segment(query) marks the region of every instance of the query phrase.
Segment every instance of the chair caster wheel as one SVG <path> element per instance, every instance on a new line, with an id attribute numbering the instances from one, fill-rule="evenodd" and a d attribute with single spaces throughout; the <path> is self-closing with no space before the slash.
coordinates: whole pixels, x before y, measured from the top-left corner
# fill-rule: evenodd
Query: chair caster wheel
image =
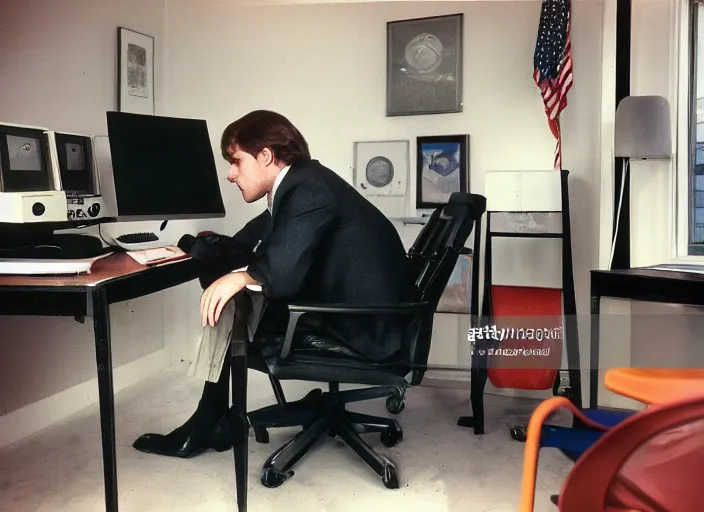
<path id="1" fill-rule="evenodd" d="M 269 435 L 267 430 L 263 427 L 254 427 L 253 430 L 254 430 L 255 438 L 256 442 L 260 443 L 265 444 L 269 443 Z"/>
<path id="2" fill-rule="evenodd" d="M 389 413 L 396 415 L 401 413 L 405 407 L 405 403 L 404 398 L 399 395 L 395 393 L 387 398 L 386 403 L 386 407 Z"/>
<path id="3" fill-rule="evenodd" d="M 285 481 L 293 476 L 295 472 L 291 471 L 284 473 L 280 472 L 275 469 L 271 467 L 265 467 L 262 473 L 261 480 L 262 485 L 268 488 L 275 488 L 281 486 Z"/>
<path id="4" fill-rule="evenodd" d="M 394 424 L 393 426 L 389 427 L 382 431 L 380 435 L 380 439 L 383 445 L 390 448 L 394 446 L 400 442 L 403 438 L 403 432 L 398 424 Z"/>
<path id="5" fill-rule="evenodd" d="M 527 438 L 527 431 L 525 425 L 521 425 L 514 427 L 510 428 L 510 433 L 512 438 L 517 441 L 522 442 L 526 442 Z"/>
<path id="6" fill-rule="evenodd" d="M 382 478 L 382 481 L 385 487 L 389 489 L 399 489 L 399 483 L 395 468 L 393 465 L 387 464 L 384 469 L 384 474 Z"/>

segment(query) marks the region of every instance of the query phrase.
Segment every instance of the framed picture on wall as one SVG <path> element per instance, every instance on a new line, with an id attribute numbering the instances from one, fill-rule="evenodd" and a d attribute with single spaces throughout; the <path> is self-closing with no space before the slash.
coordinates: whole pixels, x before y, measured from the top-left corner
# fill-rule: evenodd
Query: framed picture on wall
<path id="1" fill-rule="evenodd" d="M 463 75 L 462 71 L 463 47 L 463 13 L 450 15 L 387 22 L 387 116 L 419 115 L 461 112 L 463 108 Z"/>
<path id="2" fill-rule="evenodd" d="M 452 193 L 457 192 L 469 193 L 469 135 L 418 136 L 416 144 L 417 157 L 416 172 L 416 209 L 433 209 L 447 204 Z"/>
<path id="3" fill-rule="evenodd" d="M 118 110 L 124 112 L 154 115 L 155 111 L 154 84 L 154 38 L 150 36 L 122 27 L 118 27 Z"/>

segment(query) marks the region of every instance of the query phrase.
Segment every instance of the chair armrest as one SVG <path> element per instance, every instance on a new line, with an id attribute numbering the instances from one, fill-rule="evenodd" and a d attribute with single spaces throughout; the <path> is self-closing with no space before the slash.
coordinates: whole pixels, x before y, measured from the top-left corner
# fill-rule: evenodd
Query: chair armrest
<path id="1" fill-rule="evenodd" d="M 289 312 L 308 313 L 323 313 L 366 314 L 412 314 L 421 311 L 429 306 L 429 302 L 416 302 L 412 303 L 374 304 L 292 304 L 288 306 Z"/>
<path id="2" fill-rule="evenodd" d="M 312 313 L 349 314 L 377 314 L 404 315 L 417 313 L 429 308 L 429 302 L 415 302 L 413 303 L 375 304 L 292 304 L 288 306 L 290 314 L 284 341 L 280 354 L 280 359 L 284 360 L 289 356 L 294 335 L 298 321 L 303 314 Z"/>

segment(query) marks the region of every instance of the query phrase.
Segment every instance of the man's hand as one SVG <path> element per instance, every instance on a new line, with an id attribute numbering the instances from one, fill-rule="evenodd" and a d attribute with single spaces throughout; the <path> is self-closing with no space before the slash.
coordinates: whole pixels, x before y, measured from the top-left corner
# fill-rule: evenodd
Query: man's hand
<path id="1" fill-rule="evenodd" d="M 228 302 L 248 284 L 257 284 L 246 272 L 235 272 L 222 277 L 210 285 L 204 292 L 201 298 L 201 305 L 202 327 L 209 325 L 214 328 L 218 322 L 223 309 Z"/>

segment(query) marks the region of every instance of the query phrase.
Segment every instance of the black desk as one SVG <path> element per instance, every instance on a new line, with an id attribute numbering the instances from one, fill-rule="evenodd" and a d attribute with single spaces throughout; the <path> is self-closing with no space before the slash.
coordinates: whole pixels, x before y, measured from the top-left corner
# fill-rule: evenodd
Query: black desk
<path id="1" fill-rule="evenodd" d="M 628 270 L 591 271 L 591 339 L 590 362 L 590 408 L 596 408 L 598 399 L 599 369 L 599 351 L 600 347 L 599 328 L 600 298 L 605 297 L 627 299 L 636 301 L 670 303 L 684 305 L 704 306 L 704 275 L 691 273 L 644 269 L 626 269 Z"/>
<path id="2" fill-rule="evenodd" d="M 195 262 L 190 258 L 149 268 L 140 265 L 124 253 L 118 253 L 97 261 L 89 275 L 52 277 L 26 276 L 0 276 L 0 315 L 28 315 L 92 317 L 94 330 L 98 379 L 106 510 L 112 512 L 118 510 L 117 473 L 116 460 L 114 400 L 110 331 L 109 305 L 148 295 L 198 278 Z"/>

